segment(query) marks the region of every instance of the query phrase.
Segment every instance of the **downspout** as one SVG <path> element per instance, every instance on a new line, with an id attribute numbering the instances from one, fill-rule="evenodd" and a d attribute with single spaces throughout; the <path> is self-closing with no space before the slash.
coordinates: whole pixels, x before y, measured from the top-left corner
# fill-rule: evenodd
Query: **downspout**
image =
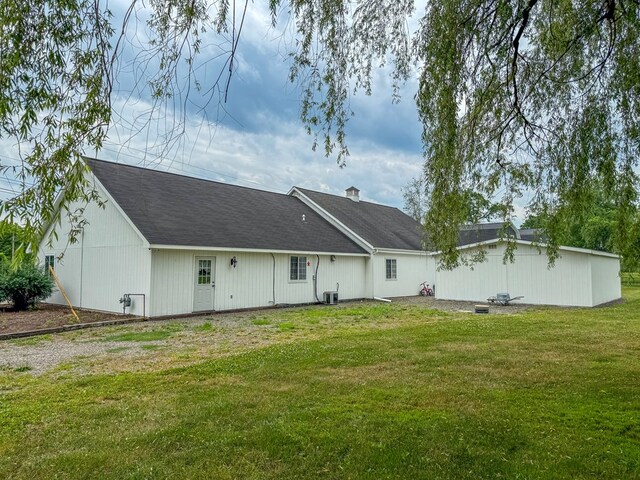
<path id="1" fill-rule="evenodd" d="M 506 264 L 505 265 L 505 274 L 506 286 L 506 290 L 504 290 L 508 293 L 510 292 L 509 285 L 509 267 L 508 263 Z"/>
<path id="2" fill-rule="evenodd" d="M 272 252 L 271 254 L 273 263 L 272 285 L 272 305 L 275 306 L 276 304 L 275 288 L 276 276 L 276 263 L 275 256 Z"/>
<path id="3" fill-rule="evenodd" d="M 80 270 L 80 274 L 79 297 L 79 307 L 82 308 L 83 302 L 82 303 L 83 291 L 83 271 L 84 243 L 84 227 L 82 227 L 81 234 L 81 247 Z"/>
<path id="4" fill-rule="evenodd" d="M 318 280 L 318 271 L 319 267 L 320 259 L 319 255 L 316 255 L 317 259 L 317 261 L 315 273 L 313 280 L 314 280 L 314 293 L 317 303 L 321 303 L 319 299 L 317 290 Z"/>

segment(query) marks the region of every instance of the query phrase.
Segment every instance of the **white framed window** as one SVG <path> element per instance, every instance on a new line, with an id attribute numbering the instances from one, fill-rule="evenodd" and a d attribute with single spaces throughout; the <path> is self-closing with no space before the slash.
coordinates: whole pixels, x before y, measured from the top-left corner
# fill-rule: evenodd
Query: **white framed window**
<path id="1" fill-rule="evenodd" d="M 45 255 L 45 262 L 44 262 L 46 273 L 50 276 L 52 275 L 50 270 L 49 267 L 51 267 L 51 269 L 55 270 L 55 256 L 53 255 Z"/>
<path id="2" fill-rule="evenodd" d="M 212 269 L 212 261 L 208 259 L 198 259 L 198 285 L 210 285 L 212 279 L 211 275 Z"/>
<path id="3" fill-rule="evenodd" d="M 307 256 L 290 256 L 290 281 L 307 281 Z"/>
<path id="4" fill-rule="evenodd" d="M 395 259 L 386 259 L 386 279 L 389 280 L 396 280 L 397 278 L 397 260 Z"/>

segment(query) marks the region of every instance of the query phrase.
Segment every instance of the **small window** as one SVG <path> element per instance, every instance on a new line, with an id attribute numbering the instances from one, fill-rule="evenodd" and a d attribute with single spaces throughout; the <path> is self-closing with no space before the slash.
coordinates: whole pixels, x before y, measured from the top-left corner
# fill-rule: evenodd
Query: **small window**
<path id="1" fill-rule="evenodd" d="M 488 244 L 488 249 L 493 250 L 497 249 L 497 245 L 493 244 L 489 245 Z"/>
<path id="2" fill-rule="evenodd" d="M 206 285 L 211 284 L 211 278 L 212 260 L 199 260 L 198 269 L 198 285 Z"/>
<path id="3" fill-rule="evenodd" d="M 307 256 L 290 256 L 290 281 L 306 281 L 307 275 L 306 277 L 307 260 Z"/>
<path id="4" fill-rule="evenodd" d="M 51 269 L 55 269 L 55 256 L 53 255 L 46 255 L 45 258 L 45 268 L 48 275 L 50 276 L 52 275 L 49 267 L 51 267 Z"/>
<path id="5" fill-rule="evenodd" d="M 397 279 L 397 260 L 395 259 L 386 259 L 386 279 L 389 280 L 393 280 Z"/>

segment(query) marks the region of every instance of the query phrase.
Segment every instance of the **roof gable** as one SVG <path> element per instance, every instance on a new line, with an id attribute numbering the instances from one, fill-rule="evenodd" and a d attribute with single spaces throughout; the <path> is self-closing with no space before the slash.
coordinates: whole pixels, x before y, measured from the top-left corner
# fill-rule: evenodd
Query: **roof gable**
<path id="1" fill-rule="evenodd" d="M 479 243 L 489 240 L 497 239 L 505 236 L 509 238 L 520 238 L 519 232 L 512 223 L 495 222 L 493 223 L 471 224 L 461 226 L 459 233 L 458 246 L 462 246 Z"/>
<path id="2" fill-rule="evenodd" d="M 355 202 L 348 198 L 295 187 L 294 189 L 301 193 L 344 225 L 357 235 L 375 248 L 407 250 L 422 250 L 422 226 L 412 218 L 396 208 L 363 201 Z"/>
<path id="3" fill-rule="evenodd" d="M 96 177 L 150 244 L 201 247 L 212 247 L 293 251 L 361 254 L 365 251 L 353 242 L 302 202 L 291 196 L 126 165 L 92 159 L 86 159 L 87 163 Z"/>
<path id="4" fill-rule="evenodd" d="M 560 245 L 557 250 L 585 254 L 613 258 L 620 258 L 619 255 L 608 252 L 575 247 L 565 246 Z M 458 247 L 459 250 L 463 250 L 476 248 L 494 244 L 506 243 L 507 240 L 496 238 L 480 242 L 474 244 L 462 245 Z M 527 240 L 513 238 L 507 241 L 513 242 L 519 245 L 524 245 L 541 250 L 546 249 L 547 245 L 542 243 L 539 243 Z M 431 255 L 436 256 L 441 254 L 441 252 L 432 252 Z"/>

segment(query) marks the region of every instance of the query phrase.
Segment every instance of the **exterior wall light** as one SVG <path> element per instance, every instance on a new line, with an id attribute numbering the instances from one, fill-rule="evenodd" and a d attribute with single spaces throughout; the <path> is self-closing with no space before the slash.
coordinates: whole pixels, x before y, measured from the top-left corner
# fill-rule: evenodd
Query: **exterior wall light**
<path id="1" fill-rule="evenodd" d="M 230 261 L 230 265 L 235 269 L 238 262 L 236 258 L 236 256 L 233 256 Z"/>

